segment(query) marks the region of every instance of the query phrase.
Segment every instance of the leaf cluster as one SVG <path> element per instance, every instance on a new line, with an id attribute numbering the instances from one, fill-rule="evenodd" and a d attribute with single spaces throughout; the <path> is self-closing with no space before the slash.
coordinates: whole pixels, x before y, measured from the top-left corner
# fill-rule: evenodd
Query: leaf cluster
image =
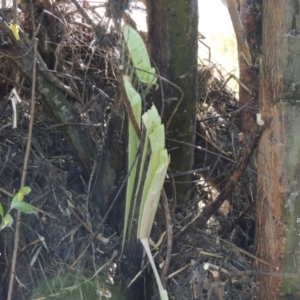
<path id="1" fill-rule="evenodd" d="M 29 204 L 23 201 L 25 196 L 29 194 L 31 191 L 30 187 L 25 186 L 20 189 L 18 193 L 16 193 L 12 199 L 8 212 L 4 215 L 4 210 L 2 205 L 0 202 L 0 215 L 2 219 L 1 222 L 0 226 L 0 230 L 4 229 L 6 227 L 11 227 L 14 221 L 10 213 L 12 209 L 15 209 L 22 212 L 26 214 L 31 214 L 36 212 L 33 207 Z"/>

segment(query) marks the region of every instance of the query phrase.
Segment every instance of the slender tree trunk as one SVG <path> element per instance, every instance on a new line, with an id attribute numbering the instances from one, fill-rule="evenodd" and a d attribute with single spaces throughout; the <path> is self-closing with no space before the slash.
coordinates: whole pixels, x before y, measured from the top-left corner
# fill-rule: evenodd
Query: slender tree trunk
<path id="1" fill-rule="evenodd" d="M 299 277 L 300 256 L 299 247 L 300 243 L 299 232 L 300 200 L 300 158 L 299 154 L 300 144 L 299 127 L 300 105 L 300 58 L 299 54 L 300 42 L 299 1 L 289 0 L 263 1 L 263 46 L 262 53 L 263 65 L 261 82 L 260 105 L 263 114 L 263 118 L 267 125 L 260 142 L 258 160 L 258 187 L 256 213 L 256 234 L 257 256 L 274 265 L 274 268 L 266 267 L 258 263 L 258 269 L 266 271 L 279 271 L 287 275 L 278 277 L 263 275 L 258 276 L 258 299 L 299 299 L 300 287 L 298 278 L 293 278 L 292 273 Z"/>
<path id="2" fill-rule="evenodd" d="M 195 117 L 197 93 L 197 62 L 198 28 L 198 4 L 197 0 L 176 0 L 172 1 L 164 0 L 156 0 L 158 1 L 147 0 L 148 34 L 148 40 L 151 57 L 156 64 L 161 75 L 173 83 L 180 87 L 184 94 L 183 100 L 180 104 L 171 122 L 167 132 L 167 138 L 183 142 L 188 144 L 178 143 L 167 140 L 167 146 L 171 155 L 171 163 L 170 167 L 173 172 L 185 172 L 192 168 L 194 160 L 194 148 L 187 144 L 194 145 L 195 131 Z M 156 93 L 152 101 L 160 108 L 164 107 L 163 119 L 166 125 L 175 108 L 179 104 L 180 94 L 172 85 L 164 83 L 163 86 L 164 99 L 161 99 L 160 92 Z M 179 178 L 176 184 L 178 202 L 183 203 L 187 197 L 190 185 L 188 181 L 192 177 L 187 175 Z"/>

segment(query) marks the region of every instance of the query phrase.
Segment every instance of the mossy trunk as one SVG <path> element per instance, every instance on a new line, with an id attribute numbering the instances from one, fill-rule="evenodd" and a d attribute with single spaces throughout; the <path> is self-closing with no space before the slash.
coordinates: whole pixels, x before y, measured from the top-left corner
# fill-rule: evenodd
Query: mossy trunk
<path id="1" fill-rule="evenodd" d="M 183 100 L 180 104 L 171 121 L 166 133 L 167 139 L 167 147 L 170 152 L 171 158 L 170 167 L 173 173 L 189 171 L 193 166 L 194 158 L 194 147 L 196 112 L 197 88 L 197 62 L 198 40 L 198 4 L 197 0 L 177 0 L 173 1 L 163 0 L 151 1 L 153 0 L 147 0 L 148 32 L 148 42 L 151 57 L 156 64 L 161 76 L 178 86 L 182 91 L 184 95 Z M 152 100 L 156 105 L 160 109 L 164 108 L 163 115 L 164 124 L 168 124 L 171 116 L 180 100 L 181 93 L 172 85 L 163 81 L 163 100 L 160 91 L 155 94 Z M 191 175 L 185 175 L 178 178 L 176 184 L 177 196 L 178 202 L 183 203 L 189 196 Z M 175 143 L 173 140 L 180 141 Z"/>

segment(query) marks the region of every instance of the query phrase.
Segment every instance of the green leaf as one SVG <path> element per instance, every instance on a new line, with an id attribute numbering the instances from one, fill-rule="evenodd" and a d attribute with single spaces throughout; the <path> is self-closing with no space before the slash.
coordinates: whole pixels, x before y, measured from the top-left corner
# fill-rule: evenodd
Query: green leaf
<path id="1" fill-rule="evenodd" d="M 20 194 L 21 192 L 24 196 L 29 194 L 31 192 L 31 188 L 26 186 L 24 187 L 22 187 L 19 192 Z"/>
<path id="2" fill-rule="evenodd" d="M 152 108 L 145 113 L 142 118 L 146 128 L 147 128 L 147 135 L 150 142 L 151 154 L 142 193 L 138 226 L 138 238 L 149 238 L 156 212 L 167 169 L 169 162 L 169 157 L 166 149 L 165 149 L 165 140 L 164 127 L 161 123 L 161 119 L 154 105 Z"/>
<path id="3" fill-rule="evenodd" d="M 31 188 L 26 186 L 24 187 L 22 187 L 19 191 L 19 192 L 15 194 L 12 200 L 12 202 L 17 202 L 15 201 L 22 202 L 24 198 L 24 196 L 28 195 L 31 191 Z"/>
<path id="4" fill-rule="evenodd" d="M 130 174 L 127 181 L 126 198 L 125 209 L 124 226 L 124 230 L 122 248 L 124 247 L 125 240 L 128 226 L 129 216 L 133 193 L 134 184 L 136 176 L 137 168 L 137 163 L 136 158 L 139 145 L 139 138 L 129 117 L 128 138 L 128 173 L 130 170 Z M 124 85 L 126 93 L 132 109 L 133 115 L 140 129 L 141 117 L 141 109 L 142 101 L 140 96 L 136 90 L 133 87 L 128 76 L 123 76 Z"/>
<path id="5" fill-rule="evenodd" d="M 123 29 L 123 37 L 125 41 L 131 60 L 136 71 L 137 76 L 141 82 L 147 84 L 147 89 L 156 84 L 157 79 L 155 75 L 155 69 L 151 67 L 151 65 L 149 57 L 146 46 L 143 40 L 136 30 L 129 25 L 125 25 Z"/>
<path id="6" fill-rule="evenodd" d="M 161 300 L 168 300 L 169 298 L 168 299 L 168 294 L 166 290 L 164 289 L 160 291 L 160 296 Z"/>
<path id="7" fill-rule="evenodd" d="M 0 212 L 1 218 L 3 218 L 4 212 L 2 204 L 0 202 Z"/>
<path id="8" fill-rule="evenodd" d="M 19 192 L 15 194 L 12 200 L 12 202 L 15 201 L 23 201 L 24 197 L 24 194 Z"/>
<path id="9" fill-rule="evenodd" d="M 6 227 L 11 227 L 12 225 L 14 220 L 13 219 L 10 214 L 7 214 L 2 220 L 0 227 L 0 230 L 4 229 Z"/>
<path id="10" fill-rule="evenodd" d="M 155 264 L 150 250 L 148 238 L 141 238 L 140 240 L 144 248 L 149 260 L 154 273 L 158 288 L 159 289 L 160 297 L 161 300 L 168 300 L 168 295 L 166 290 L 164 289 L 161 281 Z"/>
<path id="11" fill-rule="evenodd" d="M 28 203 L 21 201 L 12 201 L 11 206 L 11 208 L 13 208 L 22 212 L 26 214 L 36 213 L 36 212 Z"/>
<path id="12" fill-rule="evenodd" d="M 152 106 L 147 112 L 143 114 L 142 119 L 144 124 L 146 128 L 149 132 L 149 134 L 153 132 L 154 128 L 159 126 L 161 123 L 161 119 L 155 106 L 156 105 L 152 105 Z"/>
<path id="13" fill-rule="evenodd" d="M 150 237 L 150 235 L 160 196 L 169 162 L 169 157 L 166 149 L 159 152 L 154 152 L 151 156 L 144 186 L 142 201 L 140 209 L 139 223 L 138 230 L 138 238 Z"/>
<path id="14" fill-rule="evenodd" d="M 129 76 L 124 75 L 123 77 L 124 85 L 127 96 L 130 103 L 135 117 L 138 124 L 140 124 L 141 116 L 141 104 L 142 102 L 140 94 L 136 91 L 134 87 L 132 86 L 131 81 Z"/>
<path id="15" fill-rule="evenodd" d="M 149 135 L 149 137 L 151 148 L 152 153 L 163 150 L 165 147 L 165 138 L 164 129 L 164 125 L 161 124 L 161 125 L 155 128 L 153 132 Z"/>
<path id="16" fill-rule="evenodd" d="M 160 294 L 161 300 L 168 300 L 168 296 L 167 292 L 163 287 L 154 262 L 149 246 L 149 239 L 160 196 L 169 162 L 169 156 L 165 147 L 165 136 L 164 127 L 161 123 L 160 117 L 155 107 L 153 105 L 152 108 L 145 113 L 142 118 L 147 131 L 147 136 L 149 140 L 151 150 L 151 154 L 145 179 L 143 189 L 139 215 L 137 237 L 141 242 L 146 252 L 153 270 Z M 149 147 L 148 143 L 146 147 Z"/>

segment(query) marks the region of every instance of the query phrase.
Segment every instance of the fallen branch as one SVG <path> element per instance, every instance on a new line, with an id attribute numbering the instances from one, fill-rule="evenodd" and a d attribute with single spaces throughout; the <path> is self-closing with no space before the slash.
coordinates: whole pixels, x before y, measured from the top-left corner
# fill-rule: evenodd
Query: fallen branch
<path id="1" fill-rule="evenodd" d="M 30 85 L 35 81 L 37 91 L 41 97 L 41 101 L 58 124 L 66 124 L 60 128 L 71 147 L 78 158 L 87 174 L 90 174 L 93 166 L 93 159 L 96 155 L 96 146 L 89 132 L 77 126 L 72 126 L 67 124 L 81 123 L 81 119 L 74 108 L 66 98 L 65 94 L 73 95 L 72 91 L 67 87 L 57 78 L 48 71 L 46 66 L 37 51 L 36 60 L 34 59 L 32 45 L 28 43 L 28 39 L 21 33 L 21 40 L 17 41 L 14 38 L 10 29 L 6 23 L 0 19 L 0 29 L 4 37 L 8 42 L 0 46 L 0 53 L 6 56 L 9 61 L 14 65 Z M 32 71 L 34 60 L 37 62 L 37 66 L 36 79 L 33 79 Z"/>
<path id="2" fill-rule="evenodd" d="M 244 145 L 242 151 L 242 155 L 239 160 L 237 164 L 234 172 L 225 186 L 220 192 L 216 199 L 211 203 L 206 206 L 201 214 L 197 219 L 197 227 L 202 228 L 206 225 L 207 221 L 213 216 L 223 203 L 230 195 L 244 173 L 247 167 L 252 154 L 254 150 L 257 146 L 259 138 L 260 138 L 261 132 L 252 137 L 251 141 L 249 146 Z"/>

